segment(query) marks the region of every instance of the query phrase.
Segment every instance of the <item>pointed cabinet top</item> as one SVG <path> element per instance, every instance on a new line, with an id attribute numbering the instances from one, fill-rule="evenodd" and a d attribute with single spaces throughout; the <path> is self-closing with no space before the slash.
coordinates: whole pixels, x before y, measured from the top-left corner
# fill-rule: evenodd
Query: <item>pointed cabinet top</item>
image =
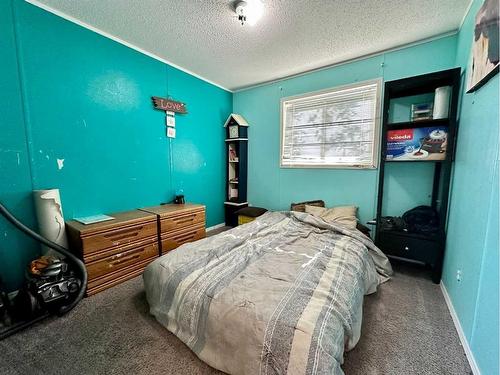
<path id="1" fill-rule="evenodd" d="M 249 126 L 247 121 L 246 121 L 242 115 L 231 113 L 233 114 L 230 114 L 224 125 L 224 127 L 227 127 L 229 125 L 235 125 L 244 126 L 248 127 Z"/>

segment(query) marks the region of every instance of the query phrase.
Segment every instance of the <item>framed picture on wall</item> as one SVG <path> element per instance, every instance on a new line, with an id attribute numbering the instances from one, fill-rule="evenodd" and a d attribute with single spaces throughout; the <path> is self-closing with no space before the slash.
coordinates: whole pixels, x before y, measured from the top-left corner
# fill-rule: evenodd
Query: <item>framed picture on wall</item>
<path id="1" fill-rule="evenodd" d="M 475 22 L 474 35 L 472 47 L 467 89 L 468 93 L 478 90 L 483 85 L 499 71 L 499 28 L 500 24 L 499 11 L 499 0 L 485 0 L 483 4 L 476 15 Z"/>

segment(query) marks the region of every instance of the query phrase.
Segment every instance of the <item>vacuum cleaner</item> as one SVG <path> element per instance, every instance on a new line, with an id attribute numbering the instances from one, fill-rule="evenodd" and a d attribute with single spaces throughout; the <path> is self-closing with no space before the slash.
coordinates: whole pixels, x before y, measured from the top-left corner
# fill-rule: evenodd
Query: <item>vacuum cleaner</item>
<path id="1" fill-rule="evenodd" d="M 51 256 L 43 256 L 31 262 L 26 271 L 24 284 L 14 298 L 10 298 L 3 286 L 0 277 L 0 340 L 5 338 L 51 315 L 61 316 L 73 309 L 83 298 L 86 290 L 87 280 L 87 272 L 83 262 L 74 255 L 67 249 L 35 232 L 21 222 L 0 203 L 0 214 L 16 227 L 30 237 L 42 244 L 54 250 L 63 256 L 62 258 Z"/>

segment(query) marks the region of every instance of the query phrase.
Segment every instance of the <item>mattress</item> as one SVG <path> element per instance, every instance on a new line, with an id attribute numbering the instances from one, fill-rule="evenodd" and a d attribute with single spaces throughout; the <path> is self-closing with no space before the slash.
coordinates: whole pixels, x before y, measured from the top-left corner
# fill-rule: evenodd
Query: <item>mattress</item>
<path id="1" fill-rule="evenodd" d="M 186 344 L 199 358 L 215 368 L 230 374 L 343 374 L 341 367 L 344 351 L 352 349 L 360 338 L 363 296 L 376 291 L 378 285 L 388 279 L 392 272 L 389 261 L 371 240 L 358 231 L 324 221 L 309 214 L 296 212 L 268 212 L 250 223 L 179 248 L 159 258 L 148 266 L 143 275 L 145 288 L 151 312 L 161 324 Z"/>

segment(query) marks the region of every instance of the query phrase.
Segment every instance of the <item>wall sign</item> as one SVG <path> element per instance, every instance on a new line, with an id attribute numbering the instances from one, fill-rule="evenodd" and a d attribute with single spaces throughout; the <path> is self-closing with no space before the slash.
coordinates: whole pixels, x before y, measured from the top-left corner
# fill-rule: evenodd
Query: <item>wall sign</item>
<path id="1" fill-rule="evenodd" d="M 175 118 L 176 117 L 167 115 L 166 118 L 166 126 L 171 127 L 175 127 Z"/>
<path id="2" fill-rule="evenodd" d="M 171 138 L 175 138 L 176 136 L 176 129 L 171 127 L 168 127 L 167 130 L 167 137 Z"/>
<path id="3" fill-rule="evenodd" d="M 185 104 L 183 103 L 168 99 L 154 96 L 152 99 L 155 109 L 156 109 L 184 114 L 188 113 L 187 112 L 187 109 Z"/>

